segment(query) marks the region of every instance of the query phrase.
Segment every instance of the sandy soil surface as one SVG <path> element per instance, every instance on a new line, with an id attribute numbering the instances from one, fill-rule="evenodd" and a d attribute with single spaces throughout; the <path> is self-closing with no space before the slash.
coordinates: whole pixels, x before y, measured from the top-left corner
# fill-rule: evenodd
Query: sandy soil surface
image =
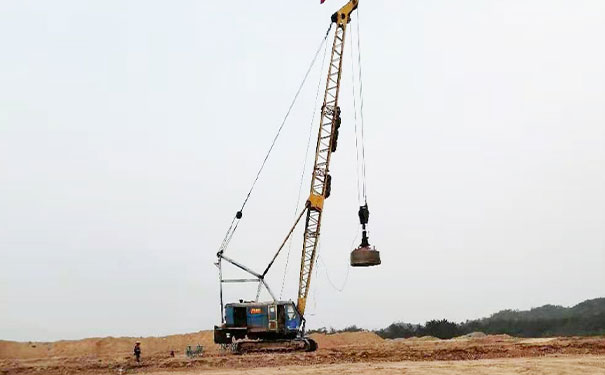
<path id="1" fill-rule="evenodd" d="M 132 373 L 161 374 L 175 373 L 184 374 L 261 374 L 296 373 L 300 374 L 365 373 L 446 374 L 605 374 L 605 337 L 589 338 L 516 339 L 505 335 L 470 337 L 442 340 L 429 337 L 397 340 L 384 340 L 372 333 L 366 332 L 313 336 L 319 345 L 319 350 L 311 353 L 254 354 L 236 355 L 222 351 L 212 343 L 212 332 L 200 332 L 192 334 L 149 338 L 94 338 L 76 341 L 62 341 L 50 343 L 21 343 L 0 341 L 0 374 L 128 374 Z M 188 359 L 184 353 L 186 345 L 203 345 L 207 351 L 201 358 Z M 134 341 L 142 341 L 143 358 L 141 363 L 136 363 L 131 356 Z M 175 358 L 169 355 L 171 350 L 175 351 Z"/>
<path id="2" fill-rule="evenodd" d="M 389 375 L 394 374 L 417 375 L 478 375 L 482 374 L 491 375 L 535 374 L 540 375 L 573 375 L 586 374 L 594 375 L 605 374 L 605 356 L 566 356 L 562 357 L 552 357 L 505 359 L 466 361 L 415 361 L 363 363 L 302 366 L 290 366 L 267 368 L 257 368 L 236 372 L 232 370 L 218 370 L 202 371 L 198 370 L 183 372 L 181 374 L 194 375 L 228 375 L 236 373 L 250 375 L 272 375 L 287 374 L 310 375 L 331 375 L 335 374 L 350 375 Z M 152 375 L 174 375 L 182 372 L 153 372 Z"/>

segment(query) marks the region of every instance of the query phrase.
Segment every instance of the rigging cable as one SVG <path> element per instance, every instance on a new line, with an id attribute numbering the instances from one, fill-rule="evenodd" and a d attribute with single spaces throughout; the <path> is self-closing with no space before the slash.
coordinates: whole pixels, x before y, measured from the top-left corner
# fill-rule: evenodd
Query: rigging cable
<path id="1" fill-rule="evenodd" d="M 321 257 L 320 257 L 318 253 L 318 258 L 322 265 L 327 279 L 332 288 L 339 292 L 343 292 L 348 282 L 349 274 L 351 268 L 350 263 L 349 265 L 347 261 L 347 268 L 344 280 L 341 287 L 337 287 L 332 281 L 330 277 L 328 272 L 328 268 Z M 359 231 L 355 230 L 356 235 L 351 243 L 351 247 L 352 249 L 354 245 L 358 238 L 358 232 Z"/>
<path id="2" fill-rule="evenodd" d="M 243 215 L 243 210 L 248 201 L 264 167 L 271 153 L 297 99 L 320 52 L 325 42 L 332 27 L 332 23 L 331 23 L 317 50 L 293 99 L 284 117 L 259 169 L 247 195 L 240 209 L 232 220 L 219 249 L 219 253 L 223 253 L 225 251 L 235 232 Z"/>
<path id="3" fill-rule="evenodd" d="M 364 106 L 363 93 L 362 67 L 361 62 L 361 55 L 360 32 L 360 13 L 358 10 L 357 15 L 357 32 L 358 54 L 359 83 L 360 108 L 361 126 L 361 139 L 362 161 L 362 174 L 363 192 L 364 204 L 367 204 L 366 174 L 365 151 L 364 128 L 364 119 L 363 110 Z"/>
<path id="4" fill-rule="evenodd" d="M 351 72 L 352 92 L 353 96 L 354 118 L 355 147 L 356 153 L 356 165 L 357 189 L 357 195 L 359 206 L 363 205 L 361 184 L 360 177 L 360 167 L 359 136 L 358 126 L 357 109 L 357 105 L 355 85 L 355 74 L 353 54 L 353 33 L 351 33 L 350 43 L 351 43 L 350 53 L 351 57 Z"/>
<path id="5" fill-rule="evenodd" d="M 314 121 L 316 115 L 320 90 L 323 76 L 322 76 L 327 53 L 327 44 L 325 44 L 321 68 L 320 67 L 319 81 L 317 86 L 312 117 L 310 124 L 305 155 L 301 174 L 298 192 L 294 214 L 295 219 L 298 215 L 298 211 L 300 203 L 300 200 L 308 158 Z M 282 296 L 285 284 L 286 277 L 292 245 L 292 238 L 290 238 L 288 248 L 280 292 L 280 300 Z"/>
<path id="6" fill-rule="evenodd" d="M 361 63 L 360 35 L 359 30 L 359 13 L 358 11 L 357 30 L 358 58 L 358 67 L 360 107 L 361 131 L 358 137 L 357 125 L 357 111 L 355 86 L 353 50 L 351 46 L 352 85 L 353 89 L 354 117 L 356 142 L 358 189 L 358 198 L 363 197 L 363 204 L 367 204 L 366 173 L 365 159 L 364 132 L 363 103 L 363 89 Z M 329 275 L 327 267 L 321 257 L 321 247 L 318 246 L 317 258 L 323 267 L 329 284 L 338 292 L 343 292 L 348 282 L 349 273 L 351 266 L 347 262 L 347 269 L 344 280 L 341 287 L 337 287 L 332 281 Z M 360 166 L 359 159 L 358 138 L 361 145 L 361 164 Z M 359 187 L 359 170 L 361 166 L 361 194 Z M 351 244 L 352 248 L 358 237 L 358 233 L 356 229 L 356 235 Z M 351 37 L 351 44 L 353 44 L 353 37 Z M 316 277 L 317 275 L 317 266 L 316 268 Z"/>

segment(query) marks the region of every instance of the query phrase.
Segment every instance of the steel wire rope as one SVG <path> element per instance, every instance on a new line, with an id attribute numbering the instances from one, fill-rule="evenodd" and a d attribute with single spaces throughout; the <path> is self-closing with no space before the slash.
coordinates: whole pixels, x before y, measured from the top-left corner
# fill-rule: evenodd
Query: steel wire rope
<path id="1" fill-rule="evenodd" d="M 332 287 L 334 289 L 339 292 L 343 292 L 348 282 L 349 274 L 351 268 L 350 264 L 347 263 L 347 269 L 344 280 L 341 287 L 340 288 L 335 285 L 332 281 L 330 277 L 328 272 L 328 268 L 321 257 L 320 257 L 318 253 L 318 259 L 321 263 L 324 269 L 324 272 L 329 283 Z M 357 230 L 355 230 L 356 234 L 354 238 L 351 243 L 351 247 L 352 249 L 358 237 L 358 233 Z"/>
<path id="2" fill-rule="evenodd" d="M 328 44 L 325 44 L 323 57 L 319 75 L 319 79 L 316 91 L 316 96 L 315 96 L 313 113 L 309 128 L 306 150 L 301 174 L 295 211 L 294 212 L 294 218 L 297 217 L 300 204 L 300 198 L 302 190 L 309 151 L 310 148 L 313 125 L 317 110 L 317 104 L 321 87 L 323 70 L 324 69 L 327 52 L 327 48 Z M 288 248 L 280 292 L 280 299 L 282 298 L 289 261 L 292 245 L 292 238 L 290 238 Z"/>
<path id="3" fill-rule="evenodd" d="M 313 313 L 308 315 L 314 316 L 316 314 L 317 308 L 317 294 L 318 292 L 317 283 L 315 283 L 315 286 L 311 288 L 309 292 L 313 307 Z M 318 277 L 319 269 L 318 264 L 316 261 L 314 269 L 315 275 L 315 279 L 319 278 Z M 321 242 L 320 240 L 317 244 L 318 247 L 317 252 L 317 256 L 319 256 L 319 252 L 321 248 Z"/>
<path id="4" fill-rule="evenodd" d="M 360 89 L 359 88 L 360 104 L 361 130 L 361 138 L 362 160 L 362 175 L 363 191 L 364 203 L 367 203 L 366 171 L 365 152 L 364 124 L 364 118 L 363 111 L 364 107 L 363 92 L 362 67 L 361 60 L 360 23 L 360 13 L 358 9 L 357 16 L 357 32 L 358 54 L 359 83 Z"/>
<path id="5" fill-rule="evenodd" d="M 359 20 L 357 26 L 358 58 L 358 62 L 360 86 L 360 93 L 359 93 L 361 104 L 360 112 L 361 114 L 361 136 L 358 135 L 357 120 L 357 111 L 354 68 L 353 49 L 353 34 L 352 32 L 350 40 L 351 46 L 350 50 L 351 58 L 351 68 L 352 70 L 351 77 L 353 96 L 355 137 L 356 153 L 357 167 L 356 165 L 358 199 L 362 205 L 361 196 L 365 204 L 367 200 L 365 180 L 365 159 L 363 131 L 363 104 L 362 93 L 361 74 L 360 49 Z M 339 292 L 343 292 L 346 287 L 351 267 L 348 263 L 346 273 L 341 287 L 336 286 L 330 277 L 327 267 L 320 254 L 321 247 L 319 246 L 317 257 L 324 269 L 324 272 L 328 281 L 332 288 Z M 360 181 L 359 170 L 360 168 L 359 157 L 358 138 L 361 137 L 360 141 L 361 145 L 362 153 L 361 157 L 362 161 L 361 165 L 362 175 L 362 188 L 360 193 Z M 352 249 L 359 235 L 356 229 L 355 231 L 356 234 L 351 244 Z"/>
<path id="6" fill-rule="evenodd" d="M 354 115 L 354 126 L 355 140 L 356 162 L 357 193 L 358 202 L 360 206 L 363 204 L 362 195 L 362 191 L 360 177 L 360 163 L 359 138 L 358 124 L 357 113 L 357 106 L 355 84 L 355 74 L 353 52 L 353 33 L 351 33 L 350 43 L 351 43 L 350 53 L 351 59 L 351 78 L 353 99 Z"/>
<path id="7" fill-rule="evenodd" d="M 361 165 L 362 175 L 362 194 L 364 203 L 367 203 L 367 195 L 365 178 L 365 150 L 364 143 L 363 120 L 363 85 L 361 79 L 361 57 L 360 46 L 359 19 L 357 25 L 358 60 L 360 87 L 360 103 L 361 133 L 360 139 L 361 147 L 361 157 L 362 161 Z M 359 157 L 358 146 L 357 117 L 356 96 L 354 78 L 353 40 L 351 36 L 351 51 L 352 81 L 354 110 L 354 116 L 356 149 L 358 190 L 358 200 L 360 195 L 359 188 Z M 348 282 L 348 279 L 351 266 L 347 262 L 347 269 L 343 283 L 340 288 L 333 283 L 328 273 L 328 269 L 320 255 L 321 246 L 319 242 L 318 247 L 317 258 L 324 268 L 324 272 L 329 283 L 336 291 L 343 292 Z M 353 246 L 358 237 L 358 234 L 356 230 L 356 235 L 351 244 L 351 249 Z M 316 265 L 316 278 L 317 276 L 317 264 Z M 317 290 L 313 287 L 313 291 Z"/>
<path id="8" fill-rule="evenodd" d="M 223 253 L 226 249 L 234 234 L 238 226 L 243 213 L 243 210 L 249 199 L 264 167 L 288 118 L 297 99 L 320 52 L 325 42 L 332 27 L 331 23 L 317 50 L 303 78 L 289 107 L 267 152 L 252 184 L 240 209 L 232 220 L 219 249 L 219 253 Z"/>

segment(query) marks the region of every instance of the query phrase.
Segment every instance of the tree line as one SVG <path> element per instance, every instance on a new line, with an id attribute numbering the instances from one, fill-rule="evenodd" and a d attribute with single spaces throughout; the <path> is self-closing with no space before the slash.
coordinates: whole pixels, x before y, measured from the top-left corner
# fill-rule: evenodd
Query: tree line
<path id="1" fill-rule="evenodd" d="M 605 335 L 605 298 L 599 298 L 585 301 L 575 306 L 569 308 L 561 306 L 547 305 L 525 311 L 511 310 L 503 310 L 485 318 L 458 323 L 449 321 L 445 319 L 428 321 L 424 324 L 415 324 L 399 322 L 393 323 L 387 327 L 373 331 L 381 337 L 390 339 L 429 336 L 447 339 L 479 331 L 488 334 L 506 334 L 517 337 L 583 336 L 598 335 Z M 329 334 L 341 332 L 354 332 L 364 330 L 354 325 L 340 330 L 321 328 L 310 332 L 317 332 Z"/>

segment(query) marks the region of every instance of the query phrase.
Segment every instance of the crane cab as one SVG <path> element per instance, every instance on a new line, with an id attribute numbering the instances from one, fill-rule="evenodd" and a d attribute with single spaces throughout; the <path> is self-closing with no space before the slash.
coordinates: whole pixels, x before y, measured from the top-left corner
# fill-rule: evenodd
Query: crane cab
<path id="1" fill-rule="evenodd" d="M 292 301 L 273 301 L 269 302 L 250 302 L 230 303 L 225 305 L 224 325 L 214 327 L 214 342 L 218 344 L 229 344 L 236 340 L 247 338 L 253 340 L 259 339 L 264 340 L 270 340 L 293 339 L 299 335 L 303 319 Z"/>

